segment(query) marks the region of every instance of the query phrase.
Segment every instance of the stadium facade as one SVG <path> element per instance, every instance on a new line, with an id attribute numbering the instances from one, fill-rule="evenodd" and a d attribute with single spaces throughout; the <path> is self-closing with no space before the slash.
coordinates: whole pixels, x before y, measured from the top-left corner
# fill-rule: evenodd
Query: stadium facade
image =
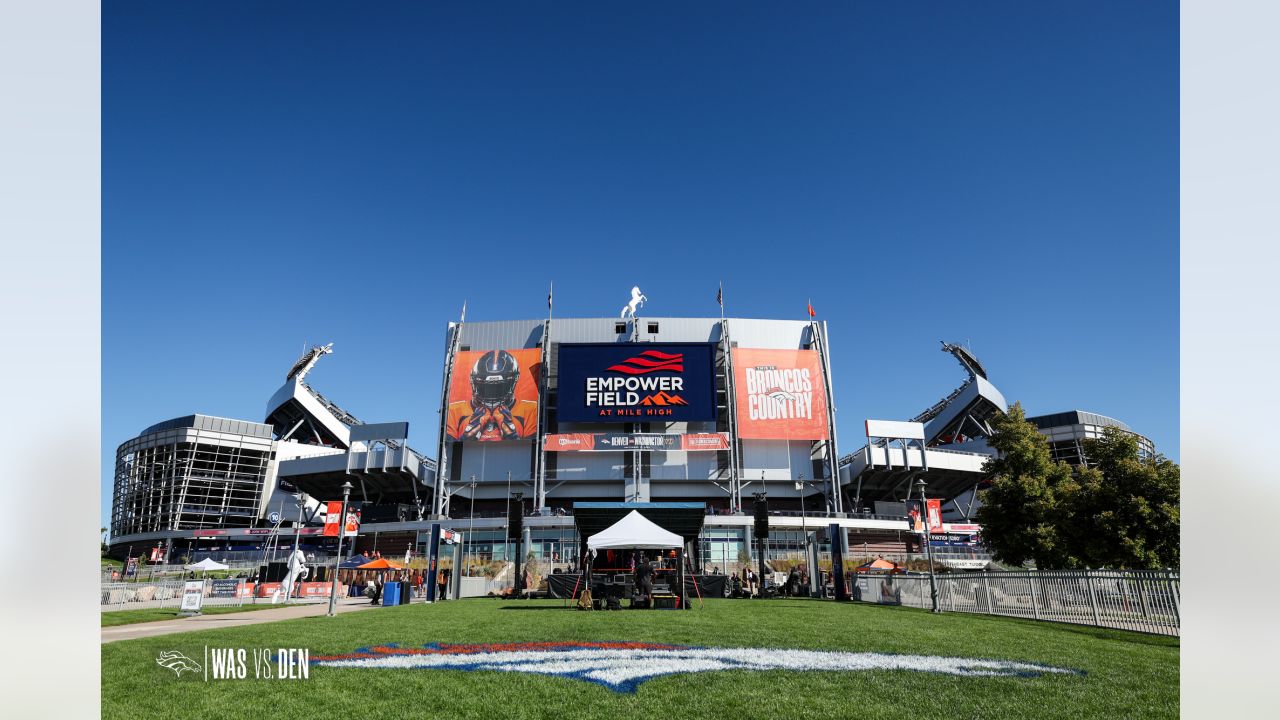
<path id="1" fill-rule="evenodd" d="M 120 446 L 117 457 L 111 524 L 113 553 L 155 545 L 168 557 L 186 547 L 186 556 L 252 554 L 274 539 L 321 551 L 332 541 L 321 537 L 326 501 L 339 500 L 343 483 L 351 482 L 363 522 L 354 550 L 400 554 L 420 547 L 434 521 L 464 533 L 468 554 L 501 562 L 519 552 L 505 533 L 512 504 L 525 516 L 522 546 L 546 562 L 568 562 L 579 546 L 572 515 L 575 502 L 697 502 L 708 510 L 695 555 L 705 567 L 731 568 L 756 552 L 750 537 L 756 501 L 767 501 L 771 531 L 767 556 L 802 553 L 805 533 L 819 531 L 820 543 L 846 542 L 851 555 L 901 555 L 913 549 L 903 501 L 917 477 L 927 480 L 930 497 L 947 501 L 945 532 L 932 537 L 945 559 L 957 567 L 985 565 L 967 497 L 983 482 L 991 417 L 1006 410 L 1005 400 L 968 349 L 943 343 L 943 349 L 959 361 L 967 376 L 960 386 L 913 419 L 925 427 L 925 438 L 914 446 L 872 436 L 844 440 L 861 447 L 842 456 L 836 430 L 836 397 L 826 322 L 736 318 L 629 317 L 449 323 L 442 366 L 439 433 L 427 454 L 410 448 L 401 437 L 378 437 L 367 424 L 312 388 L 306 378 L 333 345 L 313 347 L 294 363 L 267 404 L 263 423 L 195 415 L 158 424 Z"/>

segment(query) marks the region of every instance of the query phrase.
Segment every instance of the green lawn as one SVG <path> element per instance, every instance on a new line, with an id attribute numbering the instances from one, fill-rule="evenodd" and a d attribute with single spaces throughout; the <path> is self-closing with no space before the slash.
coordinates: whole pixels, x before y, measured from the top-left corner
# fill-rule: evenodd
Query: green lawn
<path id="1" fill-rule="evenodd" d="M 112 643 L 102 646 L 103 718 L 174 717 L 260 718 L 266 712 L 288 716 L 470 718 L 652 718 L 664 720 L 690 718 L 1002 718 L 1104 718 L 1177 717 L 1179 640 L 1066 625 L 962 614 L 935 615 L 914 609 L 796 599 L 769 601 L 712 600 L 692 611 L 581 612 L 563 608 L 561 601 L 474 600 L 374 609 L 330 618 L 318 617 Z M 410 669 L 383 670 L 313 667 L 309 681 L 254 680 L 206 682 L 189 672 L 180 679 L 154 662 L 160 651 L 177 650 L 199 660 L 206 646 L 255 648 L 306 647 L 315 655 L 346 653 L 367 645 L 544 641 L 641 641 L 703 646 L 812 649 L 1013 659 L 1081 670 L 1084 674 L 1031 677 L 964 677 L 909 671 L 844 671 L 742 670 L 663 676 L 644 683 L 631 695 L 579 680 L 516 673 Z"/>
<path id="2" fill-rule="evenodd" d="M 105 627 L 176 619 L 181 616 L 177 607 L 162 608 L 110 611 L 101 612 L 101 627 Z M 265 603 L 261 604 L 248 604 L 241 606 L 209 606 L 202 608 L 202 614 L 209 615 L 233 613 L 260 610 L 277 609 L 300 603 L 276 604 Z"/>

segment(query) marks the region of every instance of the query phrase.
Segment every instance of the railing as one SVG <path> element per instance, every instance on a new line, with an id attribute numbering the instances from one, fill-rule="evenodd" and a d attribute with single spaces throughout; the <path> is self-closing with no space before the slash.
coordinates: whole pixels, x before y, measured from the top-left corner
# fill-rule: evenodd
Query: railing
<path id="1" fill-rule="evenodd" d="M 121 582 L 109 582 L 100 584 L 100 611 L 108 611 L 180 607 L 186 581 L 165 580 L 147 583 Z M 245 587 L 242 578 L 235 597 L 210 597 L 214 580 L 205 580 L 202 607 L 225 606 L 241 606 L 245 604 L 270 603 L 271 597 L 245 597 L 242 591 Z M 327 596 L 289 597 L 288 603 L 309 602 L 328 602 Z"/>
<path id="2" fill-rule="evenodd" d="M 1180 635 L 1180 581 L 1178 573 L 1163 571 L 1090 571 L 1038 571 L 983 573 L 950 573 L 937 575 L 938 605 L 941 611 L 978 613 L 1088 625 L 1175 636 Z M 897 604 L 921 608 L 931 608 L 929 576 L 916 574 L 867 574 L 856 578 L 855 599 L 885 604 Z"/>

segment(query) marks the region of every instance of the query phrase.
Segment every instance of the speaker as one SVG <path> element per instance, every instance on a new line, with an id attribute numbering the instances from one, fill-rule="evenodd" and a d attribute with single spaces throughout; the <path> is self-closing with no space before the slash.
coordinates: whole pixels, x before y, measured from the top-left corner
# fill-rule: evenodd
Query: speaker
<path id="1" fill-rule="evenodd" d="M 510 504 L 508 512 L 507 533 L 507 539 L 516 540 L 520 540 L 522 536 L 523 524 L 523 504 L 519 501 L 515 501 Z"/>
<path id="2" fill-rule="evenodd" d="M 755 531 L 754 536 L 758 539 L 767 539 L 769 535 L 768 508 L 767 500 L 757 500 L 754 504 L 754 511 Z"/>
<path id="3" fill-rule="evenodd" d="M 270 562 L 262 567 L 260 578 L 261 582 L 279 582 L 283 580 L 287 574 L 288 570 L 288 566 L 286 562 Z"/>

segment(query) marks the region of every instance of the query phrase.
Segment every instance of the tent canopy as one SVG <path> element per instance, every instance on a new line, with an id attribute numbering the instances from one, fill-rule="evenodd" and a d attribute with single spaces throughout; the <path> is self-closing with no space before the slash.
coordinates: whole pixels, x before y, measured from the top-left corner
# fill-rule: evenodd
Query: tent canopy
<path id="1" fill-rule="evenodd" d="M 606 529 L 589 537 L 587 541 L 588 548 L 593 550 L 602 549 L 630 548 L 637 549 L 664 549 L 681 547 L 684 542 L 682 536 L 664 529 L 643 516 L 637 510 L 632 510 L 629 514 Z"/>
<path id="2" fill-rule="evenodd" d="M 402 570 L 404 567 L 388 560 L 380 558 L 361 565 L 356 569 L 375 570 Z"/>
<path id="3" fill-rule="evenodd" d="M 345 559 L 339 563 L 339 569 L 351 569 L 358 568 L 362 565 L 369 562 L 370 558 L 362 554 Z"/>
<path id="4" fill-rule="evenodd" d="M 870 570 L 896 570 L 899 566 L 895 563 L 881 558 L 878 558 L 859 566 L 855 570 L 858 572 L 866 572 Z"/>
<path id="5" fill-rule="evenodd" d="M 223 570 L 227 570 L 230 566 L 215 561 L 210 558 L 206 558 L 197 563 L 185 565 L 183 569 L 192 570 L 206 571 Z"/>

